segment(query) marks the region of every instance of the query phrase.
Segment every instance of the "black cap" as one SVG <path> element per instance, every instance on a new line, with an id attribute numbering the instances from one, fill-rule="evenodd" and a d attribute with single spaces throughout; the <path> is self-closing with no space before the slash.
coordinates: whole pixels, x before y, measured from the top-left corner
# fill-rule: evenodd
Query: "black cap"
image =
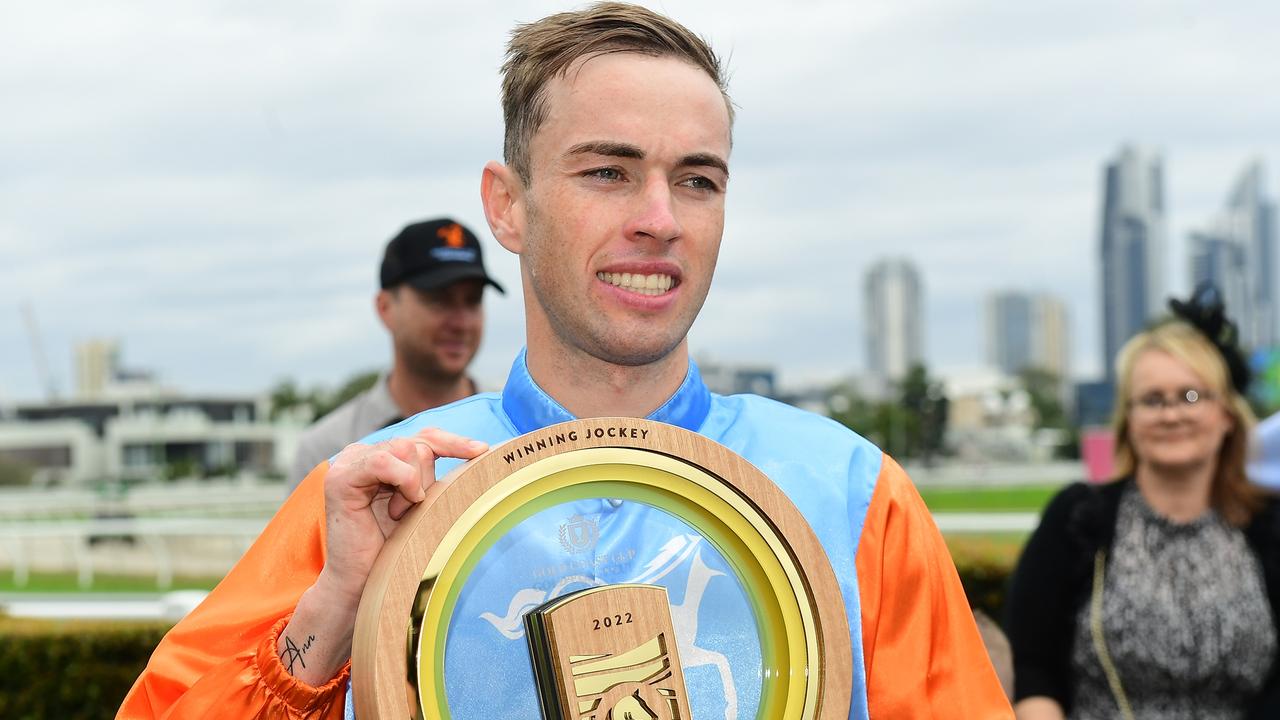
<path id="1" fill-rule="evenodd" d="M 484 268 L 480 244 L 475 235 L 463 225 L 449 218 L 441 218 L 409 224 L 390 240 L 385 250 L 380 273 L 381 288 L 386 289 L 405 283 L 424 290 L 435 290 L 464 279 L 480 279 L 505 295 L 505 290 L 489 276 Z"/>

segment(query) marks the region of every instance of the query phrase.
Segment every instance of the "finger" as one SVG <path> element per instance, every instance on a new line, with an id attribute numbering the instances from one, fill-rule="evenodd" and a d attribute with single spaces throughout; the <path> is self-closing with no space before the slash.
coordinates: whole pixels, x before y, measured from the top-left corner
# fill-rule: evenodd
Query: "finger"
<path id="1" fill-rule="evenodd" d="M 477 457 L 488 449 L 488 444 L 482 441 L 469 438 L 434 427 L 428 427 L 420 431 L 413 436 L 414 441 L 426 443 L 432 450 L 436 457 L 449 457 L 463 459 L 471 459 Z"/>
<path id="2" fill-rule="evenodd" d="M 409 509 L 418 503 L 411 502 L 401 493 L 397 493 L 391 496 L 387 506 L 387 514 L 392 520 L 399 521 Z"/>
<path id="3" fill-rule="evenodd" d="M 451 483 L 447 481 L 436 479 L 434 475 L 434 453 L 423 443 L 418 443 L 420 455 L 419 460 L 419 466 L 424 492 L 424 499 L 419 504 L 430 505 Z M 412 505 L 406 502 L 402 503 L 396 500 L 403 500 L 398 493 L 392 499 L 388 506 L 388 516 L 398 521 Z"/>
<path id="4" fill-rule="evenodd" d="M 343 467 L 341 473 L 335 473 L 335 479 L 340 486 L 355 491 L 367 504 L 379 491 L 390 490 L 412 502 L 422 501 L 424 495 L 417 461 L 407 462 L 385 447 L 377 446 L 369 452 Z"/>

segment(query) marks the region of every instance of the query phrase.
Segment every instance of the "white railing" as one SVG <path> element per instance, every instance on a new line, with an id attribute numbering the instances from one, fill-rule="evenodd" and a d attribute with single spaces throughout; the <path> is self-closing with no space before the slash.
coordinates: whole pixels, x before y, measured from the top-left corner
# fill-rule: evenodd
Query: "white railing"
<path id="1" fill-rule="evenodd" d="M 932 515 L 941 532 L 958 534 L 999 532 L 1004 533 L 1013 533 L 1030 532 L 1035 529 L 1039 521 L 1039 514 L 1032 512 L 1005 512 L 1001 513 L 991 512 L 984 513 L 964 512 L 940 512 Z"/>
<path id="2" fill-rule="evenodd" d="M 153 556 L 157 588 L 164 590 L 171 588 L 174 575 L 174 563 L 169 541 L 174 538 L 185 537 L 240 539 L 241 552 L 249 546 L 267 524 L 267 518 L 240 519 L 230 518 L 143 518 L 139 519 L 107 519 L 68 521 L 8 522 L 0 525 L 0 544 L 11 557 L 15 586 L 24 588 L 29 580 L 32 563 L 29 556 L 31 541 L 38 539 L 55 539 L 63 541 L 70 548 L 80 587 L 86 589 L 92 586 L 95 570 L 94 558 L 87 548 L 91 538 L 132 538 L 144 544 Z"/>
<path id="3" fill-rule="evenodd" d="M 0 524 L 0 545 L 11 558 L 15 583 L 20 588 L 26 586 L 30 576 L 34 540 L 58 539 L 70 547 L 80 588 L 91 588 L 96 569 L 93 554 L 86 549 L 91 538 L 133 538 L 148 548 L 153 558 L 157 589 L 166 590 L 172 586 L 176 566 L 169 542 L 176 538 L 231 538 L 240 540 L 240 552 L 249 546 L 267 524 L 267 518 L 240 519 L 232 518 L 144 518 L 10 523 Z M 943 533 L 1031 532 L 1038 522 L 1039 514 L 1028 512 L 1002 513 L 941 512 L 932 516 Z M 236 558 L 228 558 L 229 567 Z"/>
<path id="4" fill-rule="evenodd" d="M 224 482 L 194 484 L 143 486 L 132 488 L 119 496 L 80 489 L 12 490 L 0 491 L 0 525 L 14 520 L 63 519 L 84 519 L 107 514 L 111 517 L 160 515 L 229 516 L 271 516 L 285 500 L 285 486 L 277 483 L 249 483 Z"/>
<path id="5" fill-rule="evenodd" d="M 916 486 L 938 486 L 983 487 L 1024 485 L 1065 485 L 1071 482 L 1085 480 L 1087 474 L 1081 460 L 1038 463 L 980 463 L 943 461 L 931 466 L 915 463 L 908 463 L 903 466 Z"/>

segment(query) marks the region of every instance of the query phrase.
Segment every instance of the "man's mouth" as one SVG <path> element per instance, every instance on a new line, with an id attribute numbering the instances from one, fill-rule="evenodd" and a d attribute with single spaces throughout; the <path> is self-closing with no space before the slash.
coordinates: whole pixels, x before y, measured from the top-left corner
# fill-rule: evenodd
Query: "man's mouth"
<path id="1" fill-rule="evenodd" d="M 597 272 L 597 278 L 616 287 L 640 294 L 647 295 L 660 295 L 665 293 L 673 287 L 674 283 L 672 276 L 661 274 L 653 274 Z"/>

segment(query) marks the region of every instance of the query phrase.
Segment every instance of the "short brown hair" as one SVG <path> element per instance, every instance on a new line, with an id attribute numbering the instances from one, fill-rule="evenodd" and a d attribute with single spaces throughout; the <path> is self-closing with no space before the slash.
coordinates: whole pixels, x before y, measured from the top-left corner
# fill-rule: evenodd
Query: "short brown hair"
<path id="1" fill-rule="evenodd" d="M 528 149 L 532 136 L 545 120 L 547 114 L 545 86 L 550 80 L 565 73 L 575 61 L 588 56 L 618 52 L 632 52 L 658 57 L 673 57 L 688 62 L 706 72 L 717 85 L 725 99 L 732 126 L 733 108 L 727 93 L 727 81 L 720 61 L 706 41 L 671 19 L 642 7 L 625 3 L 601 2 L 584 10 L 554 14 L 531 23 L 518 25 L 509 42 L 503 68 L 502 102 L 504 115 L 504 161 L 516 171 L 526 185 L 530 182 Z"/>
<path id="2" fill-rule="evenodd" d="M 1181 320 L 1167 320 L 1133 337 L 1123 346 L 1116 360 L 1116 391 L 1113 424 L 1115 435 L 1115 469 L 1117 477 L 1126 477 L 1135 471 L 1138 459 L 1129 438 L 1128 408 L 1132 389 L 1132 374 L 1138 358 L 1146 350 L 1160 350 L 1183 362 L 1202 378 L 1233 419 L 1233 428 L 1224 439 L 1219 455 L 1210 496 L 1211 505 L 1228 522 L 1238 527 L 1246 526 L 1265 501 L 1263 492 L 1248 481 L 1246 474 L 1248 439 L 1257 420 L 1246 399 L 1234 388 L 1226 362 L 1215 346 L 1195 327 Z"/>

